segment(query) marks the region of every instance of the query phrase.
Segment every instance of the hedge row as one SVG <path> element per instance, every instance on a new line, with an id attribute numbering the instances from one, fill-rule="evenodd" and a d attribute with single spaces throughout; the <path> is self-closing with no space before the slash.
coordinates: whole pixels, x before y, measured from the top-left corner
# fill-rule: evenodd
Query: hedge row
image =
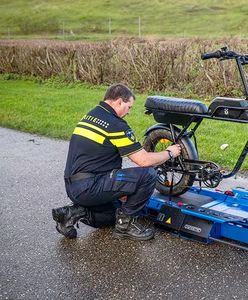
<path id="1" fill-rule="evenodd" d="M 229 96 L 243 93 L 234 62 L 227 61 L 221 62 L 216 60 L 202 61 L 200 57 L 201 53 L 217 50 L 226 45 L 232 50 L 243 53 L 247 53 L 247 40 L 234 39 L 220 39 L 216 40 L 192 39 L 150 40 L 121 39 L 105 42 L 94 43 L 41 40 L 24 41 L 0 40 L 0 73 L 13 73 L 31 75 L 47 78 L 58 75 L 68 80 L 77 80 L 95 84 L 109 84 L 115 82 L 122 82 L 140 91 L 170 91 L 191 93 L 204 96 L 220 94 Z"/>

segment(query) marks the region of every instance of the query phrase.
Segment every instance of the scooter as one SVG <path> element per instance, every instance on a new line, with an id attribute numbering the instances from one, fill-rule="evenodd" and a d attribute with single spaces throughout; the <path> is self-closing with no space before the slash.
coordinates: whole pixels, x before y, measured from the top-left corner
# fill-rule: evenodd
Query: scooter
<path id="1" fill-rule="evenodd" d="M 204 119 L 217 120 L 231 122 L 248 123 L 248 85 L 243 66 L 248 64 L 248 55 L 239 54 L 224 47 L 217 51 L 208 53 L 202 54 L 201 58 L 204 60 L 209 59 L 230 60 L 231 59 L 236 61 L 245 94 L 245 99 L 241 99 L 222 97 L 217 97 L 212 101 L 208 108 L 203 102 L 196 100 L 183 99 L 161 96 L 149 96 L 145 102 L 146 114 L 152 114 L 154 118 L 158 123 L 147 129 L 144 142 L 144 149 L 151 152 L 160 151 L 167 148 L 169 145 L 177 143 L 181 145 L 182 151 L 180 156 L 162 164 L 157 167 L 158 176 L 156 184 L 156 188 L 161 194 L 175 196 L 185 193 L 195 182 L 199 182 L 200 187 L 205 186 L 211 188 L 217 187 L 221 180 L 234 176 L 240 169 L 244 161 L 248 151 L 248 140 L 246 143 L 232 170 L 226 174 L 220 166 L 213 161 L 198 160 L 197 140 L 194 134 Z"/>

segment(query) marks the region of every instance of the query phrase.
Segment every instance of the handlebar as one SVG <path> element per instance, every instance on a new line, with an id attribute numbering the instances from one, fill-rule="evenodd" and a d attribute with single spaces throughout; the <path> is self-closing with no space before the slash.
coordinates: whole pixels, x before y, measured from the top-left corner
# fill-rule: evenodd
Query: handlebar
<path id="1" fill-rule="evenodd" d="M 240 64 L 248 64 L 248 55 L 242 55 L 237 53 L 233 51 L 228 51 L 226 47 L 224 47 L 220 50 L 213 52 L 205 53 L 201 55 L 201 59 L 204 60 L 210 59 L 214 58 L 223 60 L 228 59 L 240 59 L 238 60 L 242 63 Z"/>
<path id="2" fill-rule="evenodd" d="M 217 59 L 222 57 L 222 52 L 220 50 L 213 52 L 205 53 L 201 55 L 202 60 L 210 59 L 214 58 L 218 58 Z"/>
<path id="3" fill-rule="evenodd" d="M 222 47 L 221 50 L 216 51 L 202 54 L 201 57 L 203 60 L 210 59 L 214 58 L 222 60 L 231 59 L 235 59 L 235 60 L 237 64 L 238 68 L 245 92 L 246 100 L 248 100 L 248 85 L 246 75 L 243 69 L 242 65 L 248 65 L 248 54 L 243 55 L 241 54 L 235 53 L 237 52 L 227 50 L 227 47 Z"/>

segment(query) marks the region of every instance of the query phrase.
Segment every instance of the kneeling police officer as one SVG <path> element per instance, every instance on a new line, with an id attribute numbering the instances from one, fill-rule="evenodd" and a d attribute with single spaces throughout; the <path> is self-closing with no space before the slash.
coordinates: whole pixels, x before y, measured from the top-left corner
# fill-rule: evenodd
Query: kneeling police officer
<path id="1" fill-rule="evenodd" d="M 98 105 L 85 115 L 77 125 L 71 137 L 64 176 L 66 191 L 73 204 L 51 210 L 53 218 L 56 222 L 56 230 L 67 238 L 74 238 L 78 235 L 75 226 L 79 221 L 96 228 L 115 224 L 114 237 L 119 238 L 127 238 L 135 240 L 148 240 L 154 237 L 153 229 L 142 226 L 137 217 L 154 191 L 156 180 L 156 172 L 153 167 L 179 155 L 181 151 L 179 144 L 170 146 L 164 151 L 154 153 L 145 151 L 136 139 L 132 130 L 123 118 L 130 112 L 135 100 L 135 96 L 129 88 L 122 84 L 115 84 L 108 88 L 103 100 Z M 137 167 L 122 169 L 122 157 L 127 157 L 139 166 Z"/>

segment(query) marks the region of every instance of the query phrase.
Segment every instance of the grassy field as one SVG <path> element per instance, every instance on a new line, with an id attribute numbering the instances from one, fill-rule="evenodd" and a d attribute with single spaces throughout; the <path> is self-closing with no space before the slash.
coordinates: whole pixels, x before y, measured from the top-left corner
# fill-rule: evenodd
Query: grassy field
<path id="1" fill-rule="evenodd" d="M 1 16 L 0 19 L 0 37 L 35 37 L 39 36 L 72 39 L 84 38 L 85 39 L 103 39 L 120 35 L 137 36 L 152 36 L 193 37 L 191 36 L 212 37 L 234 36 L 247 37 L 248 25 L 246 21 L 248 13 L 247 0 L 180 0 L 176 1 L 170 0 L 165 1 L 157 0 L 153 1 L 147 0 L 127 0 L 123 1 L 97 0 L 93 1 L 87 0 L 82 1 L 78 0 L 69 1 L 65 0 L 46 0 L 42 1 L 36 0 L 1 0 L 0 5 Z M 140 33 L 139 30 L 139 16 L 140 20 Z"/>
<path id="2" fill-rule="evenodd" d="M 82 85 L 65 86 L 53 85 L 51 80 L 41 84 L 34 81 L 26 80 L 5 80 L 6 76 L 0 75 L 0 126 L 7 127 L 56 138 L 69 139 L 72 132 L 76 124 L 84 114 L 101 100 L 105 91 L 106 87 L 103 86 L 97 87 Z M 200 127 L 197 135 L 199 143 L 199 151 L 201 159 L 212 160 L 225 167 L 231 168 L 238 156 L 248 137 L 247 125 L 226 122 L 208 121 L 204 121 Z M 147 96 L 146 94 L 137 94 L 136 104 L 131 114 L 126 119 L 133 129 L 138 139 L 142 142 L 145 129 L 155 123 L 152 117 L 144 114 L 144 102 Z M 224 151 L 220 150 L 220 144 L 228 143 L 229 147 Z M 246 159 L 242 170 L 248 170 L 248 159 Z"/>

